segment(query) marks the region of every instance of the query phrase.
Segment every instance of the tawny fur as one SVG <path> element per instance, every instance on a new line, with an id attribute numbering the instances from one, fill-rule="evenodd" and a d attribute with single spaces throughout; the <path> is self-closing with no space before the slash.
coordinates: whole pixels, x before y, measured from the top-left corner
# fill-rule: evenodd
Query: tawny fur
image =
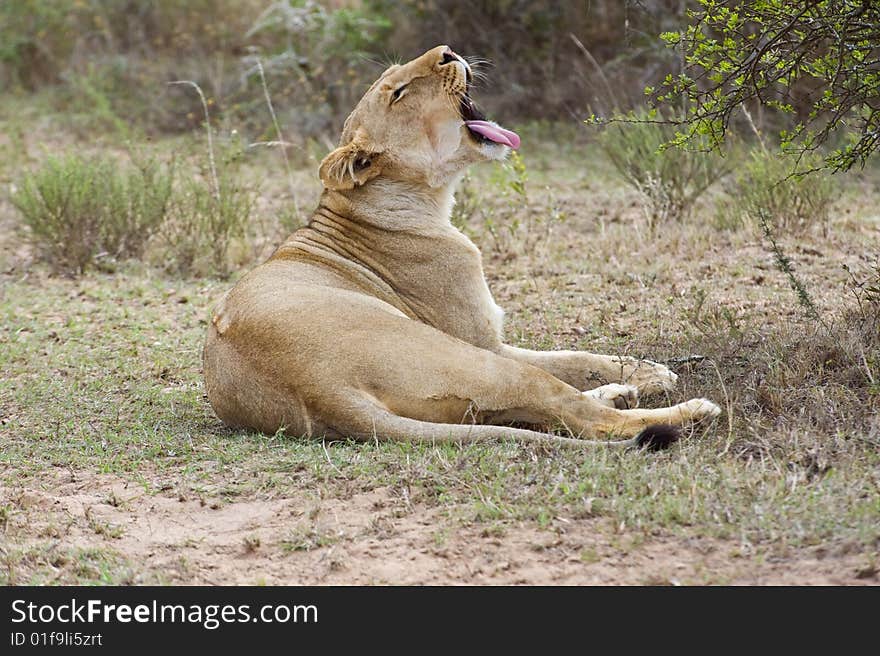
<path id="1" fill-rule="evenodd" d="M 478 248 L 449 222 L 455 184 L 466 167 L 477 162 L 504 159 L 508 147 L 475 139 L 463 124 L 457 104 L 467 88 L 468 66 L 460 59 L 443 64 L 446 46 L 439 46 L 407 64 L 392 66 L 375 82 L 346 121 L 339 147 L 326 157 L 318 171 L 325 189 L 308 225 L 295 232 L 266 262 L 245 275 L 215 308 L 203 353 L 207 395 L 218 416 L 229 425 L 273 433 L 281 429 L 294 436 L 332 436 L 438 442 L 510 438 L 579 446 L 596 445 L 639 446 L 647 442 L 633 437 L 654 424 L 679 425 L 717 416 L 718 406 L 702 398 L 666 408 L 637 410 L 638 393 L 671 390 L 677 376 L 654 362 L 568 351 L 536 352 L 503 344 L 502 313 L 487 287 Z M 565 427 L 572 438 L 544 432 L 552 426 Z M 508 427 L 514 421 L 540 430 Z M 665 445 L 673 438 L 649 441 Z"/>

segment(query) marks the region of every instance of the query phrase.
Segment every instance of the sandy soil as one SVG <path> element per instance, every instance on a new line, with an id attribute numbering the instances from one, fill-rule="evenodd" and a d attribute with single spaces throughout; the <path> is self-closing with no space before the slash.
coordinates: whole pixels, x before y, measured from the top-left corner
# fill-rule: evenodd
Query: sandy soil
<path id="1" fill-rule="evenodd" d="M 789 556 L 758 556 L 737 545 L 716 540 L 637 535 L 617 530 L 608 520 L 555 518 L 547 528 L 516 524 L 461 526 L 438 509 L 415 504 L 404 512 L 382 487 L 344 499 L 316 500 L 307 496 L 231 502 L 184 496 L 171 491 L 148 496 L 141 487 L 114 476 L 64 472 L 26 489 L 0 488 L 0 498 L 15 508 L 7 520 L 6 533 L 15 537 L 19 547 L 85 549 L 96 548 L 126 555 L 132 583 L 215 584 L 532 584 L 574 585 L 633 584 L 665 585 L 690 584 L 880 584 L 877 571 L 861 555 L 799 551 Z"/>

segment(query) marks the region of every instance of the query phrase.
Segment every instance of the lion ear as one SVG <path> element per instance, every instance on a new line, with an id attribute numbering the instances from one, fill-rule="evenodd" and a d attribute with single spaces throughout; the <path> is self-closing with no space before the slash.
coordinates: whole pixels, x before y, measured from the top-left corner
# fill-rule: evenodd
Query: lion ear
<path id="1" fill-rule="evenodd" d="M 322 160 L 319 170 L 320 179 L 326 188 L 333 190 L 349 190 L 364 184 L 382 172 L 377 159 L 377 153 L 371 153 L 365 146 L 367 140 L 359 132 L 350 143 L 339 147 L 332 151 Z"/>

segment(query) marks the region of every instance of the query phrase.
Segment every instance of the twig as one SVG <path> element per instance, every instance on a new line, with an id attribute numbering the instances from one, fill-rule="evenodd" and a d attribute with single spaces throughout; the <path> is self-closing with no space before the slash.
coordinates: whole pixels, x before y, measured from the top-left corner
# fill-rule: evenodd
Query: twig
<path id="1" fill-rule="evenodd" d="M 194 88 L 197 92 L 200 98 L 203 107 L 207 136 L 210 168 L 212 177 L 215 199 L 218 203 L 220 200 L 220 188 L 215 161 L 212 132 L 208 107 L 205 97 L 201 88 L 196 82 L 188 80 L 180 80 L 168 82 L 169 85 L 188 85 Z"/>
<path id="2" fill-rule="evenodd" d="M 664 361 L 666 364 L 677 365 L 687 364 L 694 363 L 698 363 L 706 360 L 706 356 L 695 354 L 693 355 L 670 358 Z"/>
<path id="3" fill-rule="evenodd" d="M 265 98 L 273 123 L 277 137 L 277 142 L 267 142 L 273 145 L 279 144 L 283 144 L 280 149 L 282 154 L 288 179 L 290 193 L 294 206 L 294 210 L 298 218 L 300 211 L 289 160 L 285 146 L 287 143 L 284 138 L 272 103 L 266 80 L 262 63 L 260 59 L 256 57 L 256 65 L 260 78 Z"/>
<path id="4" fill-rule="evenodd" d="M 799 302 L 808 317 L 817 321 L 825 326 L 818 309 L 804 285 L 796 275 L 791 261 L 778 244 L 774 236 L 765 211 L 759 210 L 758 217 L 762 230 L 769 243 L 776 262 L 777 268 L 787 276 L 791 287 L 796 294 Z"/>
<path id="5" fill-rule="evenodd" d="M 273 147 L 284 146 L 282 147 L 291 146 L 296 145 L 290 142 L 283 141 L 272 140 L 268 141 L 259 141 L 248 144 L 247 148 L 252 148 L 258 146 Z"/>
<path id="6" fill-rule="evenodd" d="M 620 104 L 602 68 L 598 62 L 583 44 L 573 33 L 569 33 L 569 36 L 576 46 L 594 67 L 602 80 L 611 99 L 613 101 L 615 110 L 620 110 Z"/>
<path id="7" fill-rule="evenodd" d="M 717 364 L 714 360 L 709 359 L 709 362 L 715 370 L 725 399 L 725 404 L 727 412 L 728 424 L 728 431 L 727 442 L 724 449 L 718 456 L 726 455 L 728 453 L 733 441 L 733 407 L 725 384 L 719 368 Z"/>
<path id="8" fill-rule="evenodd" d="M 324 453 L 328 463 L 341 477 L 347 480 L 349 478 L 333 463 L 326 445 L 326 440 L 322 439 L 321 444 Z"/>
<path id="9" fill-rule="evenodd" d="M 762 135 L 755 124 L 751 115 L 744 102 L 741 103 L 741 108 L 745 116 L 750 127 L 758 140 L 762 150 L 766 154 L 768 151 Z"/>

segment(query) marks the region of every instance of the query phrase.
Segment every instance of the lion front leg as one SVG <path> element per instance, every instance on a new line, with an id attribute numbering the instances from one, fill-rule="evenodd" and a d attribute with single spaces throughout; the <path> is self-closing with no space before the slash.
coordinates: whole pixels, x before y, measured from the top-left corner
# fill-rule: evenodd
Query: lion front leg
<path id="1" fill-rule="evenodd" d="M 603 385 L 614 384 L 630 385 L 636 387 L 639 393 L 645 395 L 674 390 L 678 376 L 664 365 L 647 360 L 641 360 L 627 356 L 611 356 L 573 351 L 533 351 L 503 344 L 499 352 L 500 355 L 541 368 L 561 380 L 581 390 L 590 390 Z"/>

